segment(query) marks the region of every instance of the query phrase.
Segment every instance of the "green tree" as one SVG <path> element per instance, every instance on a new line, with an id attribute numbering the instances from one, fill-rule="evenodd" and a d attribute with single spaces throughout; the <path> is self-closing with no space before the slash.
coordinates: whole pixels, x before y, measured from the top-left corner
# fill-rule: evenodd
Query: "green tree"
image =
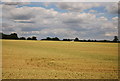
<path id="1" fill-rule="evenodd" d="M 79 39 L 77 38 L 75 38 L 74 41 L 79 41 Z"/>
<path id="2" fill-rule="evenodd" d="M 116 42 L 118 42 L 118 37 L 116 36 L 115 35 L 113 41 Z"/>

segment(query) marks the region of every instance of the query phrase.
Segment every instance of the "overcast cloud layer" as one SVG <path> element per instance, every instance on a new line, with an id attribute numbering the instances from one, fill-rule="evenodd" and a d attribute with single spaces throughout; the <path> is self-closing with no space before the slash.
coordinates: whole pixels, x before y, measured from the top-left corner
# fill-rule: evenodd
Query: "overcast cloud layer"
<path id="1" fill-rule="evenodd" d="M 2 10 L 2 30 L 3 32 L 8 34 L 12 32 L 16 32 L 20 35 L 18 36 L 37 36 L 39 40 L 40 39 L 45 38 L 49 36 L 52 37 L 58 37 L 62 39 L 65 38 L 73 38 L 77 37 L 80 39 L 113 39 L 113 36 L 117 35 L 118 31 L 118 18 L 117 14 L 118 10 L 118 6 L 117 3 L 70 3 L 64 2 L 62 3 L 7 3 L 1 4 Z"/>

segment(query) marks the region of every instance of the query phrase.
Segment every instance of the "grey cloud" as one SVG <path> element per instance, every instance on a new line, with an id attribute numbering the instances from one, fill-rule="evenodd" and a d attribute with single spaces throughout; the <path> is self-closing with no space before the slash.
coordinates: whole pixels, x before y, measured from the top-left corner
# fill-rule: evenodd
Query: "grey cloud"
<path id="1" fill-rule="evenodd" d="M 57 3 L 56 6 L 61 9 L 66 9 L 67 10 L 80 12 L 86 9 L 89 9 L 95 7 L 99 7 L 101 5 L 97 3 L 85 3 L 79 2 L 81 3 L 73 2 L 74 3 L 69 2 L 65 3 L 61 2 L 62 3 Z"/>
<path id="2" fill-rule="evenodd" d="M 81 23 L 84 21 L 77 19 L 66 19 L 68 20 L 63 20 L 64 23 L 68 23 L 73 24 L 74 22 L 74 24 L 82 22 Z"/>
<path id="3" fill-rule="evenodd" d="M 120 7 L 119 9 L 120 5 L 117 3 L 113 3 L 107 6 L 105 6 L 106 9 L 109 13 L 114 14 L 118 14 L 118 9 L 120 12 Z"/>
<path id="4" fill-rule="evenodd" d="M 14 31 L 14 30 L 13 26 L 6 23 L 2 23 L 2 31 L 5 31 L 3 32 L 8 31 Z"/>
<path id="5" fill-rule="evenodd" d="M 15 30 L 12 28 L 2 28 L 2 30 L 3 32 L 8 31 L 10 32 L 11 30 L 11 32 Z"/>
<path id="6" fill-rule="evenodd" d="M 9 25 L 10 24 L 4 23 L 2 23 L 2 27 L 8 27 Z"/>
<path id="7" fill-rule="evenodd" d="M 3 12 L 1 12 L 5 14 L 2 15 L 3 17 L 4 18 L 16 20 L 28 20 L 35 17 L 35 16 L 32 11 L 33 10 L 29 10 L 27 7 L 23 7 L 17 8 L 14 6 L 8 5 L 4 5 L 3 8 Z"/>
<path id="8" fill-rule="evenodd" d="M 20 29 L 22 30 L 20 31 L 37 31 L 42 30 L 40 28 L 30 27 L 24 27 Z"/>
<path id="9" fill-rule="evenodd" d="M 28 14 L 24 14 L 22 15 L 16 15 L 12 17 L 13 19 L 17 20 L 28 20 L 32 18 L 33 16 Z M 20 21 L 22 22 L 24 21 Z"/>
<path id="10" fill-rule="evenodd" d="M 22 2 L 20 1 L 16 2 L 12 1 L 10 2 L 6 1 L 8 2 L 2 2 L 2 4 L 7 5 L 16 5 L 14 6 L 23 5 L 30 4 L 30 2 Z"/>
<path id="11" fill-rule="evenodd" d="M 36 23 L 33 21 L 14 21 L 17 23 Z"/>
<path id="12" fill-rule="evenodd" d="M 18 5 L 22 3 L 20 2 L 3 2 L 5 6 L 6 5 Z"/>
<path id="13" fill-rule="evenodd" d="M 21 33 L 22 36 L 23 34 L 27 36 L 31 35 L 35 35 L 39 36 L 39 38 L 50 36 L 57 36 L 63 38 L 69 37 L 70 38 L 78 37 L 83 39 L 86 38 L 90 38 L 88 37 L 95 38 L 99 38 L 106 37 L 105 34 L 106 34 L 105 32 L 109 33 L 110 32 L 117 32 L 115 31 L 117 30 L 112 27 L 116 27 L 117 21 L 115 25 L 114 22 L 115 20 L 110 22 L 110 20 L 106 20 L 106 17 L 102 17 L 102 19 L 97 17 L 96 18 L 96 14 L 86 13 L 82 13 L 71 11 L 63 13 L 61 13 L 57 11 L 51 9 L 47 9 L 40 7 L 16 7 L 4 7 L 4 9 L 6 9 L 3 15 L 4 15 L 3 18 L 4 22 L 8 23 L 10 24 L 5 24 L 3 25 L 4 29 L 4 31 L 8 32 L 10 31 L 8 30 L 13 31 L 8 28 L 12 27 L 10 28 L 12 29 L 20 34 L 21 31 L 25 33 Z M 13 24 L 13 28 L 12 26 Z"/>
<path id="14" fill-rule="evenodd" d="M 81 12 L 88 9 L 92 8 L 101 7 L 102 6 L 103 8 L 104 6 L 107 11 L 108 12 L 112 14 L 118 14 L 118 7 L 120 12 L 120 5 L 119 7 L 120 3 L 118 5 L 118 2 L 114 3 L 116 2 L 106 2 L 108 3 L 102 2 L 101 3 L 95 2 L 88 2 L 84 3 L 82 2 L 76 3 L 78 2 L 71 2 L 73 3 L 69 2 L 65 3 L 66 2 L 62 2 L 54 4 L 57 5 L 55 6 L 61 9 L 68 10 L 68 11 Z M 51 3 L 46 3 L 48 7 L 50 4 L 53 4 Z M 97 11 L 93 11 L 93 10 L 90 12 L 96 12 L 97 14 Z"/>

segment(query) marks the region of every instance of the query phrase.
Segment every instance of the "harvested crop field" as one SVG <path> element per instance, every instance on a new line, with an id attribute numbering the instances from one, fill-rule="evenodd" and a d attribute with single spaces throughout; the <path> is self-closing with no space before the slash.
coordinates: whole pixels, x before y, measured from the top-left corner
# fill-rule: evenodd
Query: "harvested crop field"
<path id="1" fill-rule="evenodd" d="M 3 65 L 2 72 L 2 78 L 5 79 L 117 79 L 118 77 L 118 44 L 116 43 L 104 43 L 84 42 L 73 42 L 53 41 L 38 41 L 20 40 L 1 40 L 2 42 L 2 56 L 3 62 L 2 60 Z"/>

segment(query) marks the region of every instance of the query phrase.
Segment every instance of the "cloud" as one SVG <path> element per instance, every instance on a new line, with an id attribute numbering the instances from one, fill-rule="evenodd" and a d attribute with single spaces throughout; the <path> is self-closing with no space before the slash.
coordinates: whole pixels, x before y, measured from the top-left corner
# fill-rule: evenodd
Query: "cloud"
<path id="1" fill-rule="evenodd" d="M 7 13 L 2 15 L 4 16 L 2 17 L 7 17 L 8 19 L 21 20 L 27 20 L 33 17 L 34 17 L 34 13 L 33 15 L 32 12 L 33 14 L 32 9 L 28 9 L 27 7 L 16 8 L 15 6 L 11 6 L 7 5 L 8 6 L 3 6 L 3 13 Z M 9 13 L 6 12 L 10 11 L 9 12 Z M 30 13 L 31 13 L 31 14 L 30 15 Z"/>
<path id="2" fill-rule="evenodd" d="M 34 21 L 28 20 L 13 20 L 17 23 L 34 23 Z"/>
<path id="3" fill-rule="evenodd" d="M 83 3 L 71 2 L 73 3 L 69 2 L 64 3 L 66 2 L 63 3 L 62 1 L 61 3 L 57 3 L 56 5 L 58 8 L 67 10 L 72 11 L 82 12 L 83 10 L 88 9 L 95 7 L 99 7 L 101 5 L 97 3 L 87 3 L 89 2 L 85 3 Z"/>
<path id="4" fill-rule="evenodd" d="M 113 17 L 110 21 L 106 16 L 103 16 L 97 17 L 97 14 L 93 14 L 89 12 L 87 13 L 83 12 L 81 13 L 77 11 L 82 11 L 85 9 L 89 9 L 91 8 L 100 6 L 101 5 L 97 3 L 93 3 L 96 5 L 94 5 L 91 3 L 85 3 L 87 4 L 80 3 L 57 3 L 56 5 L 58 4 L 58 8 L 70 10 L 69 12 L 63 12 L 55 11 L 55 9 L 54 8 L 50 9 L 48 9 L 41 7 L 31 7 L 27 6 L 17 7 L 14 5 L 4 5 L 3 8 L 3 31 L 7 33 L 10 32 L 16 32 L 22 36 L 23 35 L 27 36 L 34 35 L 39 36 L 37 37 L 41 38 L 49 36 L 53 37 L 57 36 L 61 38 L 73 38 L 78 37 L 82 39 L 92 38 L 93 39 L 97 38 L 101 39 L 106 37 L 109 33 L 112 34 L 111 32 L 116 32 L 117 30 L 117 17 Z M 91 9 L 91 12 L 95 11 Z M 69 9 L 68 7 L 71 5 L 71 6 Z M 113 34 L 114 35 L 118 33 Z M 109 35 L 109 36 L 113 36 L 111 35 Z M 61 6 L 64 5 L 63 7 Z M 76 6 L 74 5 L 76 4 Z"/>
<path id="5" fill-rule="evenodd" d="M 3 2 L 18 2 L 22 0 L 20 0 L 0 0 Z"/>
<path id="6" fill-rule="evenodd" d="M 26 32 L 33 31 L 38 31 L 39 29 L 40 28 L 35 28 L 31 27 L 33 28 L 29 27 L 24 27 L 20 29 L 22 30 L 20 31 L 28 31 Z"/>
<path id="7" fill-rule="evenodd" d="M 102 21 L 107 21 L 108 19 L 106 17 L 102 16 L 98 19 Z"/>
<path id="8" fill-rule="evenodd" d="M 95 10 L 89 10 L 90 13 L 97 13 L 97 11 Z"/>
<path id="9" fill-rule="evenodd" d="M 120 7 L 118 3 L 116 2 L 110 2 L 104 3 L 106 2 L 99 2 L 101 3 L 97 2 L 58 2 L 60 3 L 55 3 L 56 7 L 57 7 L 64 10 L 78 12 L 83 12 L 85 10 L 95 8 L 101 7 L 105 8 L 104 11 L 105 9 L 108 13 L 113 14 L 118 14 L 118 9 L 120 9 L 119 7 Z M 89 12 L 93 13 L 97 12 L 96 13 L 98 12 L 95 10 L 89 10 Z M 53 3 L 45 3 L 46 6 L 48 6 L 52 4 Z"/>
<path id="10" fill-rule="evenodd" d="M 17 6 L 22 5 L 26 5 L 31 3 L 27 2 L 4 2 L 4 5 L 15 5 Z"/>
<path id="11" fill-rule="evenodd" d="M 114 14 L 118 14 L 118 3 L 111 3 L 113 4 L 110 3 L 109 5 L 105 6 L 106 9 L 109 13 Z"/>
<path id="12" fill-rule="evenodd" d="M 111 19 L 117 21 L 118 19 L 118 17 L 114 17 Z"/>
<path id="13" fill-rule="evenodd" d="M 115 32 L 107 32 L 106 31 L 105 36 L 111 36 L 109 37 L 114 36 L 115 36 L 119 33 Z"/>

